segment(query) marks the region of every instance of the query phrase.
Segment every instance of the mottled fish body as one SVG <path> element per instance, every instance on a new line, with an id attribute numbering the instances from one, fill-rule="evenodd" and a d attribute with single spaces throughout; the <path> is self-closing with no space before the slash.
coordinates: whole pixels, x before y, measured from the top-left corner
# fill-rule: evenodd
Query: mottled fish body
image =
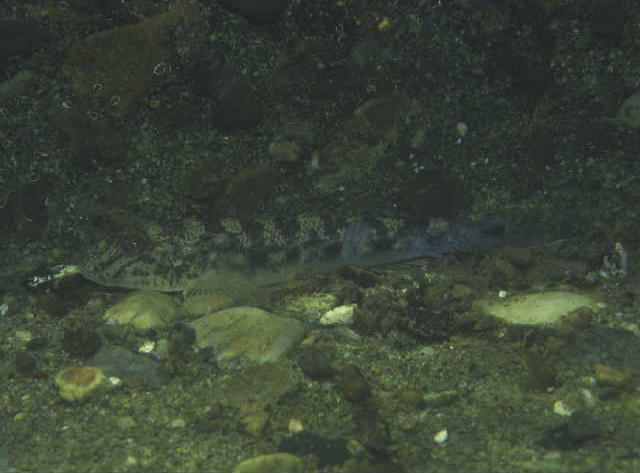
<path id="1" fill-rule="evenodd" d="M 149 289 L 166 292 L 182 291 L 191 294 L 212 290 L 231 291 L 281 282 L 302 271 L 329 272 L 345 265 L 351 265 L 364 267 L 398 262 L 421 257 L 438 256 L 453 251 L 497 246 L 504 241 L 504 227 L 494 222 L 479 221 L 463 218 L 447 221 L 439 219 L 427 221 L 413 221 L 391 218 L 367 218 L 344 220 L 316 217 L 301 217 L 290 220 L 267 219 L 245 223 L 235 219 L 222 219 L 213 231 L 176 231 L 164 237 L 163 241 L 136 253 L 126 251 L 111 242 L 102 242 L 79 268 L 83 276 L 101 285 L 137 289 Z"/>

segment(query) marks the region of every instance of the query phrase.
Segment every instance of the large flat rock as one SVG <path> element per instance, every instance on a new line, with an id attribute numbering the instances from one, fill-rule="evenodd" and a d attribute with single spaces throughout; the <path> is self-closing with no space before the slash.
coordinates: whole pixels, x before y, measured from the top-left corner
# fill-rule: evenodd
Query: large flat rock
<path id="1" fill-rule="evenodd" d="M 484 312 L 511 323 L 518 324 L 540 325 L 553 324 L 572 311 L 582 307 L 597 309 L 597 300 L 592 295 L 565 291 L 547 291 L 543 292 L 521 295 L 503 299 L 477 301 L 477 306 Z"/>
<path id="2" fill-rule="evenodd" d="M 196 333 L 196 344 L 198 348 L 211 347 L 215 350 L 217 361 L 228 361 L 241 358 L 258 363 L 275 362 L 300 343 L 304 335 L 305 330 L 303 324 L 295 319 L 274 315 L 259 308 L 248 306 L 239 306 L 208 314 L 190 323 Z"/>

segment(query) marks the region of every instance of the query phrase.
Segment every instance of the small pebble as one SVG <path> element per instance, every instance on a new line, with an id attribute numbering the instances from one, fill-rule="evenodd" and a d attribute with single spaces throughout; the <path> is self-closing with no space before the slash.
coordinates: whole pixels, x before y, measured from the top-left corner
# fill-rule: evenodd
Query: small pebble
<path id="1" fill-rule="evenodd" d="M 573 410 L 562 401 L 556 401 L 553 406 L 553 412 L 558 415 L 565 417 L 569 417 L 572 414 Z"/>
<path id="2" fill-rule="evenodd" d="M 448 438 L 448 433 L 447 429 L 443 429 L 439 431 L 434 435 L 434 441 L 439 444 L 442 444 L 446 442 Z"/>
<path id="3" fill-rule="evenodd" d="M 173 420 L 170 425 L 171 428 L 178 429 L 184 428 L 186 426 L 186 422 L 185 420 L 181 418 L 176 418 L 178 419 Z"/>

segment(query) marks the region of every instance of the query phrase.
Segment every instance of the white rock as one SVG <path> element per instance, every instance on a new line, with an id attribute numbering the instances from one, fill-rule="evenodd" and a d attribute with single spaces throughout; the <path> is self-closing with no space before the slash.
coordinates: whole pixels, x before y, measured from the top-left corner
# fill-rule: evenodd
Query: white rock
<path id="1" fill-rule="evenodd" d="M 559 400 L 554 403 L 553 407 L 553 411 L 554 413 L 563 417 L 570 417 L 573 411 L 568 405 L 567 406 L 564 402 Z"/>
<path id="2" fill-rule="evenodd" d="M 156 345 L 154 341 L 147 340 L 139 347 L 138 352 L 147 354 L 152 352 L 154 349 Z"/>
<path id="3" fill-rule="evenodd" d="M 319 321 L 321 325 L 345 325 L 353 323 L 353 316 L 356 304 L 345 305 L 339 306 L 327 312 L 321 317 Z"/>
<path id="4" fill-rule="evenodd" d="M 434 441 L 439 444 L 442 444 L 447 441 L 448 437 L 448 433 L 447 429 L 443 429 L 439 431 L 434 435 Z"/>
<path id="5" fill-rule="evenodd" d="M 539 293 L 527 294 L 500 299 L 476 301 L 476 306 L 486 313 L 511 323 L 535 325 L 553 324 L 572 311 L 582 307 L 586 307 L 597 311 L 597 301 L 595 297 L 589 294 L 578 293 L 563 291 L 548 291 Z"/>

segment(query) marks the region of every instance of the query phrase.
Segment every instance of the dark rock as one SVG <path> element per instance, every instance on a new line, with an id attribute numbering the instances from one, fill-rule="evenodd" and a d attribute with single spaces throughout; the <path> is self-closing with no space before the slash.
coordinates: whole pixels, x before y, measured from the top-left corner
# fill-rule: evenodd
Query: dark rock
<path id="1" fill-rule="evenodd" d="M 159 123 L 160 129 L 164 132 L 168 132 L 192 125 L 198 122 L 203 114 L 202 108 L 199 104 L 191 103 L 184 103 L 177 105 L 172 109 L 163 115 Z"/>
<path id="2" fill-rule="evenodd" d="M 511 5 L 510 20 L 510 25 L 502 31 L 494 43 L 497 49 L 492 55 L 495 59 L 490 69 L 490 73 L 496 80 L 503 80 L 505 72 L 512 77 L 514 86 L 525 98 L 525 106 L 530 110 L 545 93 L 552 82 L 553 72 L 551 65 L 551 60 L 554 49 L 555 39 L 554 31 L 549 27 L 551 23 L 544 8 L 537 2 L 516 2 Z"/>
<path id="3" fill-rule="evenodd" d="M 238 215 L 249 214 L 256 211 L 260 206 L 271 201 L 275 193 L 276 187 L 279 182 L 279 176 L 271 167 L 264 165 L 259 165 L 254 167 L 241 170 L 229 183 L 224 198 L 224 205 L 230 210 Z"/>
<path id="4" fill-rule="evenodd" d="M 571 414 L 567 427 L 568 435 L 576 444 L 580 444 L 584 442 L 598 438 L 601 434 L 602 430 L 600 422 L 588 412 L 583 410 L 578 410 Z"/>
<path id="5" fill-rule="evenodd" d="M 614 42 L 620 42 L 623 38 L 626 19 L 628 14 L 625 10 L 625 0 L 598 0 L 593 2 L 590 18 L 591 27 L 597 38 Z"/>
<path id="6" fill-rule="evenodd" d="M 5 232 L 13 235 L 31 239 L 40 236 L 46 229 L 48 222 L 48 215 L 47 198 L 52 184 L 46 179 L 42 179 L 23 185 L 16 193 L 9 198 L 6 204 L 0 211 L 0 233 Z"/>
<path id="7" fill-rule="evenodd" d="M 369 100 L 360 106 L 354 111 L 353 116 L 345 123 L 345 130 L 351 138 L 358 139 L 362 139 L 371 144 L 377 143 L 383 140 L 391 138 L 398 130 L 402 123 L 404 122 L 417 111 L 415 104 L 405 93 L 397 93 L 376 98 Z"/>
<path id="8" fill-rule="evenodd" d="M 378 280 L 377 276 L 374 273 L 367 269 L 355 266 L 344 266 L 338 269 L 338 274 L 343 278 L 353 282 L 354 283 L 363 288 L 369 288 L 373 287 L 377 284 Z M 345 303 L 352 302 L 357 302 L 363 299 L 361 292 L 357 294 L 358 300 L 352 300 L 344 299 Z"/>
<path id="9" fill-rule="evenodd" d="M 533 261 L 533 253 L 531 249 L 526 247 L 508 247 L 503 249 L 500 253 L 503 257 L 509 261 L 513 266 L 521 270 L 526 269 L 532 265 Z"/>
<path id="10" fill-rule="evenodd" d="M 538 392 L 544 392 L 557 385 L 557 380 L 556 365 L 551 358 L 529 354 L 525 360 L 526 366 L 526 376 L 521 383 L 522 388 L 527 391 Z"/>
<path id="11" fill-rule="evenodd" d="M 601 427 L 599 421 L 586 411 L 575 411 L 571 416 L 567 422 L 553 428 L 547 430 L 539 443 L 543 448 L 547 448 L 565 450 L 577 450 L 584 442 L 596 439 L 601 435 Z"/>
<path id="12" fill-rule="evenodd" d="M 36 50 L 44 44 L 47 36 L 43 30 L 36 25 L 28 22 L 15 20 L 4 20 L 0 22 L 0 58 L 7 56 L 27 54 Z"/>
<path id="13" fill-rule="evenodd" d="M 50 123 L 60 134 L 70 147 L 74 162 L 81 170 L 88 170 L 97 164 L 106 165 L 121 163 L 127 159 L 126 137 L 121 132 L 103 122 L 92 121 L 80 113 L 72 110 L 56 109 L 50 112 Z"/>
<path id="14" fill-rule="evenodd" d="M 343 391 L 346 398 L 350 401 L 356 403 L 364 403 L 370 399 L 371 395 L 369 384 L 359 368 L 354 364 L 347 364 L 344 368 L 341 374 L 341 382 Z"/>
<path id="15" fill-rule="evenodd" d="M 278 18 L 288 5 L 289 0 L 220 0 L 219 3 L 231 10 L 241 15 L 247 19 L 257 24 L 271 23 Z"/>
<path id="16" fill-rule="evenodd" d="M 353 86 L 347 68 L 343 65 L 337 65 L 335 44 L 330 44 L 318 38 L 301 40 L 292 40 L 287 42 L 282 49 L 277 61 L 271 84 L 281 97 L 282 101 L 290 101 L 295 97 L 296 103 L 299 99 L 316 101 L 329 100 L 334 100 L 347 88 Z"/>
<path id="17" fill-rule="evenodd" d="M 29 340 L 26 344 L 26 348 L 30 350 L 36 350 L 44 347 L 48 344 L 48 340 L 47 337 L 41 336 L 39 337 L 35 337 Z"/>
<path id="18" fill-rule="evenodd" d="M 36 309 L 41 312 L 46 314 L 54 318 L 62 318 L 67 313 L 68 309 L 64 299 L 54 292 L 46 292 L 35 296 L 34 300 Z"/>
<path id="19" fill-rule="evenodd" d="M 296 162 L 307 156 L 311 148 L 313 140 L 313 131 L 310 126 L 304 123 L 293 123 L 285 127 L 271 143 L 268 148 L 268 152 L 273 159 L 278 162 Z"/>
<path id="20" fill-rule="evenodd" d="M 217 99 L 212 100 L 211 105 L 211 120 L 214 125 L 225 131 L 234 131 L 253 128 L 260 122 L 260 105 L 256 99 L 255 94 L 249 86 L 242 82 L 236 82 L 226 86 L 221 92 Z"/>
<path id="21" fill-rule="evenodd" d="M 168 83 L 171 75 L 162 73 L 164 67 L 159 67 L 164 62 L 168 63 L 179 42 L 175 29 L 183 29 L 190 32 L 191 45 L 195 47 L 198 25 L 204 20 L 200 9 L 195 2 L 173 2 L 165 12 L 149 17 L 144 21 L 113 28 L 101 30 L 73 42 L 66 55 L 64 70 L 77 97 L 78 102 L 89 101 L 103 109 L 108 111 L 115 118 L 123 118 L 140 111 L 139 105 L 145 102 L 155 86 Z"/>
<path id="22" fill-rule="evenodd" d="M 580 366 L 590 369 L 595 363 L 601 363 L 604 359 L 609 364 L 623 370 L 637 370 L 637 361 L 640 357 L 640 341 L 637 336 L 630 331 L 621 328 L 600 326 L 596 325 L 579 331 L 570 356 L 578 362 Z"/>
<path id="23" fill-rule="evenodd" d="M 194 329 L 188 325 L 180 322 L 175 324 L 169 332 L 168 341 L 168 350 L 170 359 L 178 362 L 182 362 L 190 360 L 194 354 L 193 346 L 196 340 L 196 334 Z"/>
<path id="24" fill-rule="evenodd" d="M 102 368 L 107 376 L 114 376 L 122 379 L 129 384 L 137 384 L 132 382 L 138 381 L 144 388 L 158 388 L 164 385 L 168 378 L 168 374 L 162 367 L 160 363 L 146 356 L 135 354 L 123 348 L 117 347 L 115 348 L 104 348 L 99 351 L 89 360 L 87 364 Z"/>
<path id="25" fill-rule="evenodd" d="M 354 405 L 352 413 L 353 419 L 355 426 L 355 434 L 361 444 L 374 456 L 380 458 L 385 458 L 389 457 L 391 453 L 388 448 L 391 442 L 391 437 L 388 424 L 380 415 L 377 409 L 369 403 L 364 405 Z"/>
<path id="26" fill-rule="evenodd" d="M 534 175 L 542 173 L 547 167 L 553 165 L 556 161 L 557 147 L 556 130 L 548 126 L 537 126 L 533 131 L 529 140 L 528 147 L 528 158 L 530 162 L 531 171 Z"/>
<path id="27" fill-rule="evenodd" d="M 329 466 L 338 465 L 346 461 L 350 456 L 346 440 L 327 437 L 310 432 L 302 431 L 282 441 L 278 450 L 302 456 L 313 455 L 317 460 L 317 466 L 321 469 Z"/>
<path id="28" fill-rule="evenodd" d="M 260 119 L 260 105 L 255 97 L 255 93 L 239 72 L 233 68 L 225 65 L 223 56 L 220 54 L 214 58 L 196 65 L 192 72 L 194 94 L 210 98 L 211 120 L 214 125 L 225 131 L 234 131 L 251 128 L 257 125 Z"/>
<path id="29" fill-rule="evenodd" d="M 63 347 L 65 351 L 74 356 L 87 356 L 93 354 L 102 345 L 102 340 L 96 329 L 102 324 L 102 318 L 99 316 L 80 311 L 72 311 L 65 317 L 63 325 Z"/>
<path id="30" fill-rule="evenodd" d="M 36 360 L 32 355 L 25 351 L 20 351 L 16 353 L 15 359 L 15 363 L 16 373 L 23 376 L 29 376 L 33 374 L 36 368 Z"/>
<path id="31" fill-rule="evenodd" d="M 454 322 L 457 314 L 468 312 L 471 301 L 467 298 L 456 300 L 450 296 L 454 288 L 449 283 L 441 282 L 424 288 L 418 287 L 408 287 L 402 298 L 395 302 L 399 307 L 395 323 L 397 327 L 409 333 L 424 343 L 433 343 L 447 339 L 455 326 Z"/>
<path id="32" fill-rule="evenodd" d="M 208 408 L 205 414 L 196 418 L 193 424 L 193 428 L 197 433 L 206 434 L 220 433 L 225 434 L 241 430 L 242 426 L 240 420 L 240 415 L 237 408 L 232 406 L 223 404 L 220 402 L 216 402 Z"/>
<path id="33" fill-rule="evenodd" d="M 193 83 L 193 90 L 196 95 L 203 97 L 216 98 L 221 92 L 225 84 L 232 81 L 235 76 L 237 76 L 237 72 L 231 68 L 226 66 L 224 56 L 220 53 L 209 59 L 196 64 L 191 72 Z"/>
<path id="34" fill-rule="evenodd" d="M 298 363 L 300 367 L 306 375 L 313 379 L 319 380 L 332 378 L 335 372 L 332 364 L 335 357 L 335 347 L 326 343 L 319 342 L 302 347 L 298 359 Z"/>
<path id="35" fill-rule="evenodd" d="M 470 208 L 471 198 L 465 184 L 452 176 L 436 170 L 421 173 L 411 177 L 405 182 L 399 195 L 398 205 L 402 211 L 413 217 L 428 218 L 450 218 Z"/>
<path id="36" fill-rule="evenodd" d="M 366 333 L 383 332 L 390 329 L 396 323 L 399 313 L 396 300 L 391 292 L 379 290 L 375 288 L 371 288 L 366 291 L 361 305 L 358 306 L 354 312 L 354 323 L 358 330 Z"/>

